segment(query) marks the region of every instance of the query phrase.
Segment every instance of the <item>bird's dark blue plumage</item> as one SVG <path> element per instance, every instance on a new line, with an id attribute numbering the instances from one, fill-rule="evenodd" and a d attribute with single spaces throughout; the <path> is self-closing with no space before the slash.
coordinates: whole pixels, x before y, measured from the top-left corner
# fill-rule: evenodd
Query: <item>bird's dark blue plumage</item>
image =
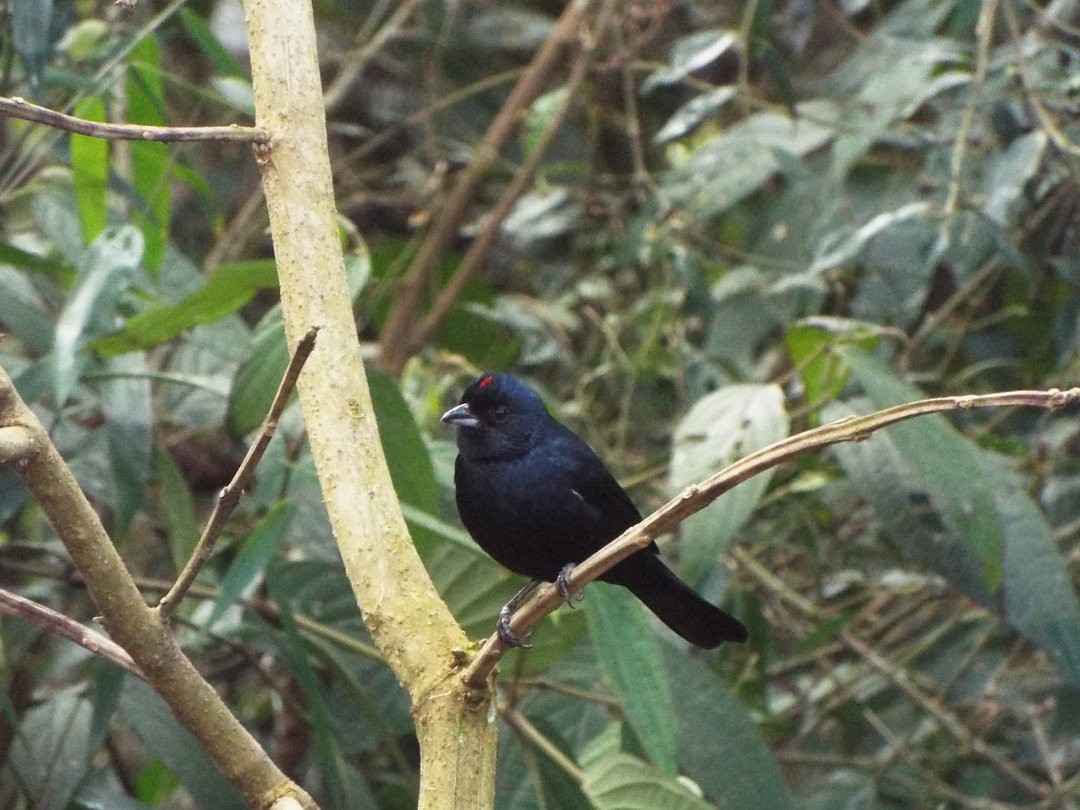
<path id="1" fill-rule="evenodd" d="M 456 426 L 459 452 L 455 469 L 456 501 L 463 524 L 481 548 L 508 569 L 536 580 L 555 581 L 566 565 L 579 563 L 642 519 L 639 512 L 612 474 L 583 440 L 550 416 L 539 396 L 529 386 L 511 375 L 484 373 L 465 390 L 460 404 L 443 415 L 443 421 Z M 676 633 L 697 646 L 712 648 L 724 641 L 746 641 L 747 631 L 737 619 L 698 596 L 661 561 L 655 543 L 614 566 L 600 579 L 627 587 Z"/>

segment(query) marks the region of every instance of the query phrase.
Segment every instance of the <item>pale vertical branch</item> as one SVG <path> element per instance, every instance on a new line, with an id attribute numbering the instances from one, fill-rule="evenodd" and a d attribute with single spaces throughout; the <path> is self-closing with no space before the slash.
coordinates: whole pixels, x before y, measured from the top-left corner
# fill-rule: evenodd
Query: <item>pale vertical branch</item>
<path id="1" fill-rule="evenodd" d="M 320 326 L 319 343 L 300 377 L 298 391 L 323 496 L 348 575 L 371 636 L 411 698 L 421 750 L 420 808 L 485 808 L 493 804 L 495 730 L 489 692 L 470 693 L 455 673 L 466 638 L 435 590 L 411 542 L 383 455 L 358 344 L 337 230 L 311 3 L 292 0 L 247 0 L 246 13 L 258 126 L 271 133 L 270 145 L 255 147 L 268 206 L 287 336 L 294 343 L 312 325 Z"/>

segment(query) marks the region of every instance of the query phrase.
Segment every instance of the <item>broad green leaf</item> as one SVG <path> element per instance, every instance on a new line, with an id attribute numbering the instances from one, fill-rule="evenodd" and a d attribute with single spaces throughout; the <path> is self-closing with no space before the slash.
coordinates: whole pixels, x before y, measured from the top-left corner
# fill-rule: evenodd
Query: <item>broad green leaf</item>
<path id="1" fill-rule="evenodd" d="M 156 273 L 161 263 L 169 235 L 171 214 L 170 175 L 171 157 L 169 148 L 165 143 L 136 141 L 130 144 L 132 168 L 131 181 L 141 201 L 132 213 L 132 221 L 143 233 L 146 245 L 144 263 L 152 273 Z M 129 122 L 151 125 L 165 125 L 165 97 L 161 75 L 161 60 L 156 37 L 150 34 L 139 41 L 129 54 L 126 89 Z"/>
<path id="2" fill-rule="evenodd" d="M 711 29 L 697 32 L 684 37 L 675 44 L 670 61 L 670 66 L 656 71 L 643 82 L 641 89 L 643 95 L 655 88 L 680 82 L 694 72 L 706 67 L 725 53 L 739 44 L 739 32 L 726 29 Z"/>
<path id="3" fill-rule="evenodd" d="M 832 123 L 837 119 L 837 110 L 831 101 L 819 100 L 798 105 L 796 117 L 774 112 L 757 113 L 700 144 L 662 180 L 672 204 L 686 207 L 689 213 L 706 219 L 718 216 L 761 187 L 783 168 L 781 157 L 800 158 L 826 145 L 835 135 Z"/>
<path id="4" fill-rule="evenodd" d="M 992 591 L 997 591 L 1002 582 L 1004 542 L 1003 528 L 995 506 L 996 488 L 980 457 L 978 448 L 961 434 L 942 416 L 925 416 L 889 427 L 889 434 L 901 456 L 911 467 L 954 526 L 962 528 L 964 540 L 981 563 L 987 586 Z M 868 396 L 878 409 L 923 398 L 923 393 L 894 377 L 889 369 L 857 350 L 840 347 L 839 351 Z"/>
<path id="5" fill-rule="evenodd" d="M 23 786 L 35 810 L 65 810 L 78 785 L 86 773 L 95 750 L 90 748 L 92 708 L 90 702 L 78 694 L 79 690 L 70 688 L 55 693 L 25 713 L 12 742 L 9 761 Z"/>
<path id="6" fill-rule="evenodd" d="M 100 395 L 105 421 L 110 469 L 114 494 L 114 529 L 117 535 L 123 535 L 136 511 L 142 504 L 143 492 L 149 479 L 153 433 L 153 419 L 149 373 L 145 357 L 140 353 L 131 353 L 106 360 L 104 371 L 105 377 L 100 384 Z"/>
<path id="7" fill-rule="evenodd" d="M 179 18 L 186 32 L 195 42 L 209 62 L 214 71 L 222 75 L 242 78 L 246 76 L 246 72 L 228 50 L 219 40 L 205 20 L 197 13 L 186 7 L 179 10 Z"/>
<path id="8" fill-rule="evenodd" d="M 261 424 L 266 415 L 289 361 L 290 350 L 286 342 L 280 307 L 278 304 L 265 314 L 255 329 L 251 340 L 247 357 L 237 371 L 229 397 L 227 424 L 229 432 L 234 437 L 243 437 Z"/>
<path id="9" fill-rule="evenodd" d="M 107 226 L 108 216 L 107 192 L 109 168 L 109 142 L 104 139 L 72 134 L 70 138 L 70 149 L 76 204 L 81 224 L 84 243 L 90 245 L 100 236 Z M 104 103 L 100 97 L 91 96 L 84 99 L 75 106 L 74 113 L 77 117 L 92 121 L 102 122 L 106 120 Z"/>
<path id="10" fill-rule="evenodd" d="M 579 783 L 558 763 L 554 762 L 549 753 L 526 738 L 515 734 L 511 728 L 500 729 L 500 734 L 496 780 L 496 806 L 524 810 L 583 810 L 591 806 Z M 566 741 L 555 723 L 545 717 L 530 715 L 528 719 L 544 737 L 547 743 L 570 759 L 574 759 L 573 747 Z"/>
<path id="11" fill-rule="evenodd" d="M 725 86 L 696 97 L 679 108 L 653 137 L 653 142 L 659 146 L 685 136 L 707 120 L 736 95 L 737 89 L 733 86 Z"/>
<path id="12" fill-rule="evenodd" d="M 648 764 L 628 754 L 611 753 L 596 760 L 586 768 L 582 788 L 596 810 L 699 810 L 715 810 L 714 806 L 695 796 L 683 785 L 673 777 L 660 773 Z"/>
<path id="13" fill-rule="evenodd" d="M 741 457 L 785 437 L 788 427 L 782 392 L 778 386 L 745 384 L 725 387 L 707 395 L 697 402 L 676 428 L 673 439 L 674 447 L 671 464 L 670 489 L 673 493 L 700 482 Z M 702 511 L 682 523 L 679 546 L 680 568 L 691 582 L 698 582 L 714 564 L 718 555 L 750 516 L 769 484 L 772 472 L 766 472 L 742 483 Z"/>
<path id="14" fill-rule="evenodd" d="M 600 583 L 589 588 L 584 601 L 584 606 L 591 637 L 608 684 L 618 697 L 628 722 L 652 760 L 663 773 L 672 774 L 676 773 L 677 725 L 673 712 L 671 694 L 659 643 L 648 623 L 641 605 L 628 590 Z"/>
<path id="15" fill-rule="evenodd" d="M 1048 137 L 1042 129 L 1017 137 L 1004 152 L 998 154 L 987 175 L 986 188 L 986 201 L 983 208 L 985 214 L 1004 228 L 1013 228 L 1017 226 L 1016 215 L 1028 211 L 1028 190 L 1041 164 L 1048 145 Z"/>
<path id="16" fill-rule="evenodd" d="M 427 447 L 415 423 L 413 416 L 396 383 L 383 372 L 367 367 L 366 376 L 382 444 L 396 492 L 401 500 L 432 514 L 437 512 L 439 507 L 438 489 Z"/>
<path id="17" fill-rule="evenodd" d="M 290 591 L 282 587 L 275 577 L 275 569 L 271 569 L 266 580 L 270 595 L 278 609 L 278 617 L 283 631 L 279 636 L 279 647 L 282 662 L 288 669 L 303 693 L 306 712 L 315 743 L 315 754 L 323 787 L 329 796 L 329 804 L 334 807 L 349 807 L 358 805 L 346 803 L 344 767 L 341 748 L 334 744 L 329 712 L 317 677 L 307 654 L 294 617 Z"/>
<path id="18" fill-rule="evenodd" d="M 282 501 L 264 517 L 244 541 L 221 582 L 211 614 L 205 625 L 211 629 L 229 607 L 252 593 L 262 580 L 264 573 L 276 554 L 289 528 L 290 523 L 296 510 L 294 505 L 286 501 Z"/>
<path id="19" fill-rule="evenodd" d="M 143 745 L 171 771 L 191 794 L 202 810 L 247 810 L 248 806 L 239 792 L 224 778 L 203 747 L 188 730 L 182 727 L 163 700 L 145 683 L 135 678 L 127 678 L 120 702 L 122 715 Z"/>
<path id="20" fill-rule="evenodd" d="M 42 78 L 46 61 L 54 40 L 53 10 L 54 6 L 53 0 L 14 0 L 10 5 L 10 27 L 11 45 L 22 61 L 30 80 L 30 85 L 36 97 L 42 94 Z"/>
<path id="21" fill-rule="evenodd" d="M 1074 688 L 1080 688 L 1080 610 L 1074 585 L 1065 561 L 1044 517 L 1036 505 L 1011 476 L 1005 475 L 1008 485 L 998 488 L 996 504 L 1005 533 L 1004 608 L 1007 623 L 1046 652 L 1060 666 L 1065 677 Z"/>
<path id="22" fill-rule="evenodd" d="M 57 321 L 54 345 L 55 376 L 53 391 L 55 403 L 59 407 L 63 406 L 78 381 L 82 363 L 79 353 L 87 342 L 111 326 L 120 296 L 127 287 L 142 256 L 143 241 L 141 233 L 131 225 L 105 231 L 90 247 L 80 264 L 78 281 Z"/>
<path id="23" fill-rule="evenodd" d="M 949 583 L 989 609 L 993 608 L 993 596 L 987 585 L 983 566 L 963 537 L 964 525 L 954 523 L 936 493 L 926 493 L 923 483 L 896 443 L 892 429 L 881 431 L 864 441 L 839 444 L 832 448 L 853 486 L 871 504 L 885 531 L 903 556 L 945 578 Z M 857 411 L 865 413 L 874 409 L 865 399 L 831 406 L 825 411 L 825 419 L 832 420 L 849 416 Z"/>
<path id="24" fill-rule="evenodd" d="M 168 451 L 158 446 L 154 454 L 154 467 L 171 561 L 177 571 L 182 570 L 195 546 L 201 531 L 194 500 L 186 482 Z"/>
<path id="25" fill-rule="evenodd" d="M 678 758 L 681 769 L 702 788 L 706 796 L 726 810 L 792 810 L 796 805 L 785 784 L 779 766 L 749 710 L 731 691 L 725 682 L 699 657 L 685 652 L 667 654 L 665 660 L 673 701 L 673 710 L 678 726 Z"/>
<path id="26" fill-rule="evenodd" d="M 45 302 L 35 288 L 30 275 L 6 264 L 0 264 L 0 300 L 3 304 L 0 314 L 0 331 L 16 337 L 37 355 L 46 354 L 52 348 L 53 332 L 52 316 Z"/>
<path id="27" fill-rule="evenodd" d="M 805 392 L 804 399 L 811 408 L 815 409 L 839 396 L 848 378 L 848 367 L 829 349 L 839 343 L 855 342 L 860 348 L 870 350 L 876 344 L 875 327 L 871 324 L 836 318 L 813 318 L 802 321 L 787 329 L 783 338 L 794 365 L 798 370 Z"/>
<path id="28" fill-rule="evenodd" d="M 120 331 L 96 339 L 89 347 L 100 354 L 109 355 L 150 348 L 166 342 L 198 325 L 213 323 L 238 311 L 260 290 L 275 288 L 277 284 L 276 266 L 272 260 L 255 260 L 218 266 L 203 286 L 175 305 L 154 307 L 127 319 Z"/>

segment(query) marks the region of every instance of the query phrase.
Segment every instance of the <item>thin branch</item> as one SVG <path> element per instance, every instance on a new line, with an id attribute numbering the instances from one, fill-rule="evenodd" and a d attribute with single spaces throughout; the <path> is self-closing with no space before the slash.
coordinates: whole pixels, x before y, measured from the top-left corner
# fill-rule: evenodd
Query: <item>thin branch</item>
<path id="1" fill-rule="evenodd" d="M 166 619 L 183 598 L 211 553 L 225 524 L 253 477 L 255 470 L 276 430 L 278 420 L 296 384 L 303 366 L 315 345 L 318 328 L 314 326 L 298 343 L 255 442 L 251 446 L 232 480 L 220 492 L 216 504 L 191 556 L 172 587 L 160 600 L 156 608 L 162 619 Z"/>
<path id="2" fill-rule="evenodd" d="M 584 771 L 569 757 L 565 754 L 521 713 L 516 710 L 500 707 L 500 715 L 516 732 L 535 746 L 555 764 L 577 783 L 581 784 L 584 780 Z"/>
<path id="3" fill-rule="evenodd" d="M 565 98 L 526 160 L 506 187 L 495 206 L 486 217 L 483 231 L 472 243 L 450 279 L 440 292 L 429 313 L 409 335 L 405 356 L 410 356 L 428 343 L 441 326 L 488 254 L 500 231 L 502 224 L 519 198 L 533 178 L 548 148 L 561 128 L 576 99 L 576 92 L 583 81 L 592 62 L 590 48 L 585 48 L 576 61 L 565 89 Z"/>
<path id="4" fill-rule="evenodd" d="M 987 407 L 1024 406 L 1056 410 L 1080 400 L 1080 387 L 1064 391 L 1053 389 L 1042 391 L 1026 390 L 984 395 L 933 398 L 895 406 L 868 415 L 849 417 L 793 436 L 750 454 L 697 485 L 691 486 L 576 567 L 568 583 L 571 591 L 576 592 L 634 552 L 648 546 L 651 542 L 743 481 L 806 452 L 849 441 L 862 441 L 881 429 L 917 416 L 948 411 Z M 509 624 L 513 634 L 526 636 L 538 622 L 561 605 L 564 600 L 555 587 L 547 586 L 517 611 Z M 479 652 L 461 675 L 470 688 L 482 689 L 494 666 L 508 648 L 495 633 L 482 646 Z"/>
<path id="5" fill-rule="evenodd" d="M 86 136 L 112 140 L 128 140 L 166 142 L 221 141 L 265 143 L 270 142 L 270 134 L 265 129 L 237 125 L 198 127 L 167 127 L 131 124 L 113 124 L 86 120 L 31 103 L 20 97 L 0 97 L 0 114 L 45 125 L 56 129 Z"/>
<path id="6" fill-rule="evenodd" d="M 145 680 L 145 676 L 131 657 L 124 649 L 103 634 L 89 628 L 57 611 L 4 589 L 0 589 L 0 611 L 20 618 L 48 632 L 65 638 L 93 653 L 121 667 L 141 679 Z"/>
<path id="7" fill-rule="evenodd" d="M 0 425 L 20 425 L 33 432 L 40 451 L 12 466 L 42 511 L 85 579 L 87 590 L 96 605 L 109 636 L 129 653 L 151 686 L 165 701 L 179 721 L 193 733 L 226 778 L 239 790 L 251 807 L 267 807 L 275 797 L 293 795 L 306 807 L 315 808 L 315 802 L 277 768 L 251 734 L 228 709 L 214 688 L 205 680 L 180 648 L 174 636 L 143 598 L 100 519 L 32 409 L 20 397 L 6 371 L 0 365 Z"/>
<path id="8" fill-rule="evenodd" d="M 497 160 L 502 147 L 516 127 L 522 111 L 540 95 L 552 73 L 565 62 L 565 48 L 577 41 L 578 31 L 592 4 L 592 0 L 573 0 L 566 7 L 553 30 L 511 92 L 474 151 L 470 164 L 460 175 L 409 267 L 398 283 L 394 303 L 381 334 L 378 365 L 396 378 L 410 355 L 404 350 L 410 343 L 408 336 L 414 327 L 414 320 L 430 278 L 455 236 L 473 201 L 477 187 Z"/>
<path id="9" fill-rule="evenodd" d="M 974 117 L 975 109 L 986 78 L 990 47 L 993 37 L 994 20 L 997 9 L 997 0 L 984 0 L 976 26 L 976 33 L 978 41 L 975 70 L 970 91 L 954 143 L 950 161 L 950 178 L 944 210 L 947 217 L 956 213 L 959 202 L 962 170 Z"/>
<path id="10" fill-rule="evenodd" d="M 881 674 L 939 724 L 946 732 L 967 749 L 987 761 L 1033 796 L 1040 797 L 1044 795 L 1041 784 L 1031 778 L 1013 763 L 996 752 L 993 747 L 969 729 L 947 708 L 917 686 L 906 669 L 894 665 L 857 637 L 847 632 L 840 634 L 844 643 L 873 666 Z"/>

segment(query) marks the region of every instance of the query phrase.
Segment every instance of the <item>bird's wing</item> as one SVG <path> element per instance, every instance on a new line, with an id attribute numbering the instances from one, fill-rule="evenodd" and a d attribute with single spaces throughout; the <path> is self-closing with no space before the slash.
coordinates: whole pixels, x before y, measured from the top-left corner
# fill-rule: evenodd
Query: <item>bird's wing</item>
<path id="1" fill-rule="evenodd" d="M 548 443 L 546 448 L 552 467 L 560 478 L 596 515 L 607 528 L 606 534 L 610 532 L 610 539 L 641 520 L 640 513 L 626 493 L 603 463 L 586 443 L 568 429 L 563 428 L 554 440 Z"/>

